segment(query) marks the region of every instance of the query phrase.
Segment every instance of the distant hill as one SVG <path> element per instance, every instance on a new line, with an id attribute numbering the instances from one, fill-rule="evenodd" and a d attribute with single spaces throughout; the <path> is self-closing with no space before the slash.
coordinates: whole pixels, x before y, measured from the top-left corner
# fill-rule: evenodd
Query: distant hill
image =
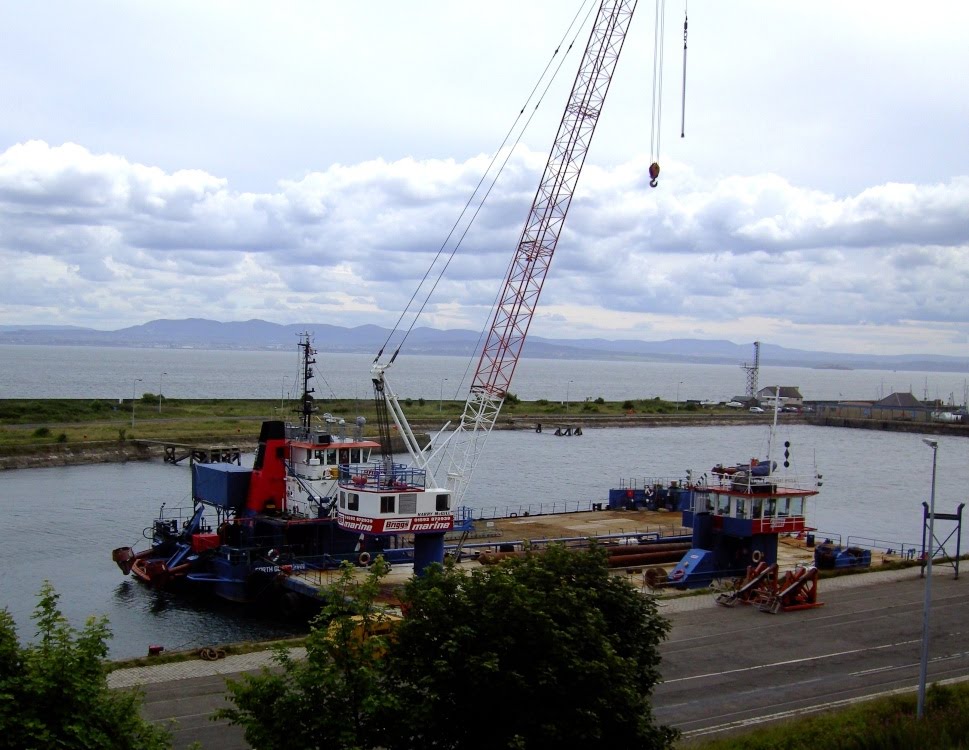
<path id="1" fill-rule="evenodd" d="M 256 319 L 226 323 L 199 318 L 175 320 L 156 320 L 140 325 L 109 331 L 71 326 L 0 326 L 0 344 L 66 345 L 257 350 L 292 350 L 299 332 L 312 331 L 318 348 L 325 351 L 375 354 L 391 334 L 390 330 L 371 325 L 348 327 L 307 323 L 283 325 Z M 534 358 L 616 360 L 734 364 L 752 361 L 753 343 L 738 344 L 725 340 L 672 339 L 660 341 L 593 339 L 553 339 L 529 336 L 522 355 Z M 935 355 L 859 355 L 791 349 L 764 343 L 761 347 L 761 362 L 768 365 L 846 369 L 871 369 L 964 372 L 969 368 L 968 359 Z M 423 327 L 414 329 L 407 341 L 406 351 L 411 354 L 438 355 L 470 355 L 480 349 L 479 333 L 469 330 L 440 330 Z M 400 338 L 391 340 L 388 350 L 397 344 Z"/>

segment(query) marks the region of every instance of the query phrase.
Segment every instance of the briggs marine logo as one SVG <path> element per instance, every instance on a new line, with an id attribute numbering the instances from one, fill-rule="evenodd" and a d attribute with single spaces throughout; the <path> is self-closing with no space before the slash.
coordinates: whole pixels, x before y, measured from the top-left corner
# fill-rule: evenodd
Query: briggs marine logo
<path id="1" fill-rule="evenodd" d="M 384 523 L 384 530 L 387 531 L 404 532 L 410 530 L 411 524 L 411 519 L 387 519 Z"/>

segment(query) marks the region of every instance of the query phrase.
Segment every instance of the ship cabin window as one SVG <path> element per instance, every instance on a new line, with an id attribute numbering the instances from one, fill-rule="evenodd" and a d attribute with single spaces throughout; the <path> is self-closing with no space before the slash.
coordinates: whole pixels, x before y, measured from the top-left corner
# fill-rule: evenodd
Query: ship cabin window
<path id="1" fill-rule="evenodd" d="M 357 448 L 351 450 L 350 454 L 351 458 L 350 462 L 353 463 L 358 464 L 363 462 L 361 449 Z"/>
<path id="2" fill-rule="evenodd" d="M 380 513 L 395 513 L 395 503 L 396 495 L 389 495 L 387 496 L 381 496 L 380 501 Z"/>
<path id="3" fill-rule="evenodd" d="M 353 511 L 359 511 L 359 494 L 355 493 L 347 493 L 347 509 Z"/>
<path id="4" fill-rule="evenodd" d="M 747 514 L 747 501 L 742 498 L 738 498 L 736 502 L 736 511 L 734 515 L 737 519 L 742 519 L 746 518 Z"/>
<path id="5" fill-rule="evenodd" d="M 764 505 L 764 518 L 773 518 L 776 513 L 776 498 L 770 497 L 766 499 Z"/>
<path id="6" fill-rule="evenodd" d="M 790 498 L 790 515 L 799 517 L 804 515 L 804 498 Z"/>
<path id="7" fill-rule="evenodd" d="M 752 501 L 752 518 L 756 519 L 760 519 L 762 517 L 763 509 L 763 498 L 757 498 Z"/>
<path id="8" fill-rule="evenodd" d="M 399 509 L 398 512 L 404 515 L 415 515 L 417 512 L 417 493 L 400 493 Z"/>
<path id="9" fill-rule="evenodd" d="M 349 449 L 339 449 L 339 462 L 342 466 L 350 463 L 350 453 Z"/>
<path id="10" fill-rule="evenodd" d="M 370 461 L 371 450 L 368 448 L 362 450 L 362 462 L 365 463 Z"/>
<path id="11" fill-rule="evenodd" d="M 446 493 L 436 495 L 436 511 L 446 511 L 450 510 L 450 495 Z"/>
<path id="12" fill-rule="evenodd" d="M 339 493 L 339 507 L 345 509 L 346 507 L 346 493 L 342 489 Z"/>
<path id="13" fill-rule="evenodd" d="M 777 498 L 777 517 L 785 517 L 789 516 L 790 512 L 790 498 Z"/>
<path id="14" fill-rule="evenodd" d="M 332 448 L 327 450 L 326 449 L 325 460 L 326 465 L 337 465 L 337 450 Z"/>
<path id="15" fill-rule="evenodd" d="M 717 495 L 717 507 L 716 511 L 717 515 L 730 515 L 730 495 Z"/>

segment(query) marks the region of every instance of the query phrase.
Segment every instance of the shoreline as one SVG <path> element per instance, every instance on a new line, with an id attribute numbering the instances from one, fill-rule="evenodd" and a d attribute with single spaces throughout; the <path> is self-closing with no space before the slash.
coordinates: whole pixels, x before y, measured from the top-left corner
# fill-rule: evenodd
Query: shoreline
<path id="1" fill-rule="evenodd" d="M 0 471 L 8 470 L 140 461 L 147 461 L 164 457 L 165 445 L 184 444 L 182 440 L 155 440 L 135 438 L 123 441 L 95 441 L 68 443 L 53 443 L 22 447 L 13 452 L 0 452 Z M 761 424 L 767 422 L 762 415 L 732 414 L 633 414 L 629 415 L 587 415 L 574 419 L 544 415 L 537 416 L 527 415 L 502 417 L 495 425 L 494 430 L 514 430 L 538 432 L 536 426 L 541 425 L 543 432 L 552 436 L 556 428 L 579 427 L 583 430 L 590 430 L 610 428 L 692 426 L 711 427 L 729 425 Z M 424 420 L 416 420 L 411 424 L 415 432 L 432 434 L 441 428 L 441 423 Z M 250 440 L 232 440 L 232 446 L 251 453 L 257 447 L 257 429 Z M 225 440 L 213 439 L 194 443 L 200 446 L 213 447 L 228 444 Z M 784 424 L 805 423 L 805 419 L 799 415 L 785 415 Z M 395 451 L 402 453 L 405 449 L 402 444 L 393 446 Z"/>
<path id="2" fill-rule="evenodd" d="M 638 414 L 619 415 L 583 415 L 572 418 L 566 415 L 511 415 L 500 418 L 493 429 L 541 432 L 552 436 L 559 427 L 563 430 L 579 428 L 583 431 L 612 428 L 705 427 L 769 424 L 773 416 L 742 413 L 708 413 Z M 21 447 L 13 451 L 0 453 L 0 471 L 22 469 L 152 460 L 164 456 L 165 445 L 184 444 L 184 440 L 155 440 L 135 438 L 123 441 L 97 441 L 66 443 L 52 443 Z M 969 437 L 969 425 L 864 419 L 837 418 L 798 414 L 782 414 L 778 424 L 806 424 L 839 428 L 943 435 L 957 437 Z M 414 420 L 412 426 L 416 433 L 432 434 L 441 428 L 442 421 Z M 247 452 L 254 451 L 257 443 L 255 430 L 251 440 L 231 440 L 232 446 Z M 214 447 L 229 444 L 227 440 L 211 439 L 194 443 L 199 446 Z M 403 444 L 393 446 L 396 452 L 404 452 Z"/>

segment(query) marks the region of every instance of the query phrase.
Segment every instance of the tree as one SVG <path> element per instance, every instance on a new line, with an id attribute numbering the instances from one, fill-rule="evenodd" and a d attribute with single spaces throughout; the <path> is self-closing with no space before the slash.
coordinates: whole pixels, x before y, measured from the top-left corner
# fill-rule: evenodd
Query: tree
<path id="1" fill-rule="evenodd" d="M 306 661 L 293 660 L 283 649 L 275 657 L 280 669 L 230 682 L 230 699 L 235 705 L 216 714 L 244 727 L 247 741 L 261 750 L 312 748 L 368 748 L 409 749 L 582 748 L 670 748 L 678 735 L 672 728 L 654 726 L 649 695 L 659 678 L 659 645 L 670 625 L 657 614 L 655 603 L 609 573 L 605 551 L 597 545 L 581 553 L 556 546 L 466 574 L 451 563 L 430 566 L 422 577 L 412 579 L 401 594 L 405 615 L 390 637 L 365 635 L 380 616 L 374 604 L 384 569 L 381 560 L 361 583 L 348 565 L 308 638 Z"/>
<path id="2" fill-rule="evenodd" d="M 380 614 L 375 603 L 381 579 L 390 568 L 378 557 L 364 580 L 357 580 L 352 564 L 344 563 L 337 583 L 327 592 L 327 601 L 314 623 L 306 642 L 306 660 L 295 660 L 284 646 L 276 649 L 274 659 L 280 669 L 227 681 L 233 707 L 219 710 L 214 716 L 244 727 L 246 741 L 259 750 L 294 750 L 316 748 L 331 750 L 374 747 L 383 744 L 381 717 L 389 714 L 394 695 L 386 691 L 382 658 L 389 644 L 385 636 L 364 637 Z"/>
<path id="3" fill-rule="evenodd" d="M 403 596 L 408 612 L 389 654 L 388 666 L 403 704 L 398 708 L 398 720 L 407 724 L 397 733 L 395 748 L 602 748 L 664 748 L 672 746 L 677 732 L 652 724 L 650 693 L 660 677 L 658 645 L 670 627 L 657 613 L 655 602 L 609 574 L 605 551 L 597 545 L 581 553 L 554 546 L 465 576 L 453 566 L 435 567 L 409 583 Z"/>
<path id="4" fill-rule="evenodd" d="M 90 618 L 80 633 L 71 627 L 58 609 L 58 596 L 49 582 L 44 582 L 33 617 L 37 624 L 37 643 L 24 646 L 19 644 L 13 619 L 6 609 L 0 611 L 0 747 L 20 750 L 48 747 L 123 750 L 157 750 L 170 747 L 170 737 L 166 731 L 142 719 L 139 714 L 140 696 L 137 692 L 111 691 L 107 685 L 105 663 L 109 633 L 106 618 Z"/>

